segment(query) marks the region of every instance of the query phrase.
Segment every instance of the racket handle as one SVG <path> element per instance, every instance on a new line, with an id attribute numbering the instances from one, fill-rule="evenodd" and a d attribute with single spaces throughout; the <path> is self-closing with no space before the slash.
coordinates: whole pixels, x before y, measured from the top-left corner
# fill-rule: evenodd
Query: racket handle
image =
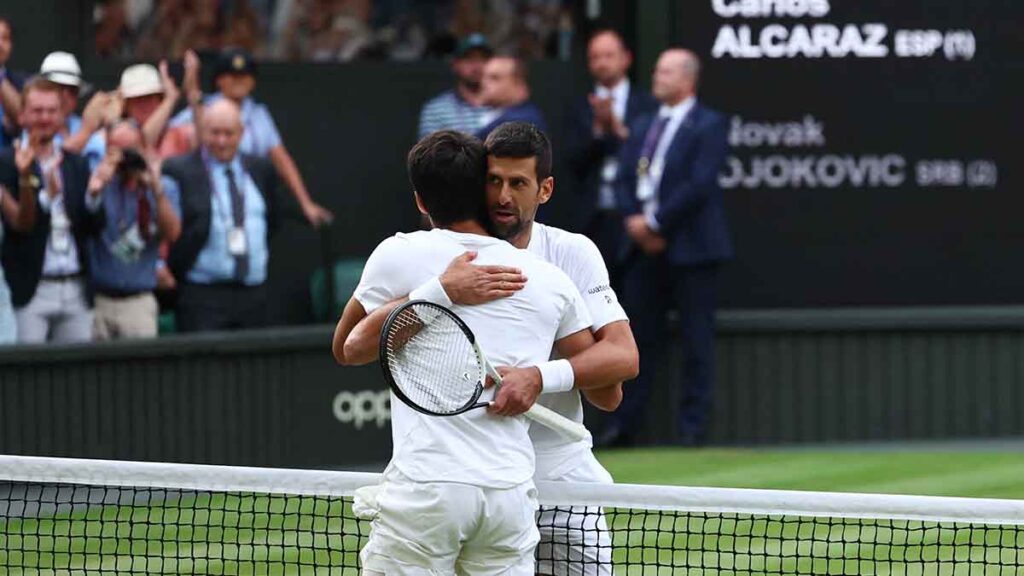
<path id="1" fill-rule="evenodd" d="M 524 415 L 530 419 L 551 429 L 561 433 L 571 439 L 577 441 L 583 440 L 590 437 L 590 432 L 581 424 L 567 418 L 542 405 L 534 404 Z"/>

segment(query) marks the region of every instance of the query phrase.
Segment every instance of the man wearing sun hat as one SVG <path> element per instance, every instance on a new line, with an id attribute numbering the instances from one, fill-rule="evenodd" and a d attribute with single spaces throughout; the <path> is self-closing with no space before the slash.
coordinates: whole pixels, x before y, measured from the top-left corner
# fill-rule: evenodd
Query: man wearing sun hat
<path id="1" fill-rule="evenodd" d="M 165 88 L 159 72 L 156 67 L 150 64 L 137 64 L 127 67 L 122 73 L 119 86 L 120 95 L 123 101 L 123 112 L 124 116 L 131 119 L 141 127 L 151 116 L 162 102 Z"/>
<path id="2" fill-rule="evenodd" d="M 243 153 L 270 160 L 281 178 L 287 185 L 298 202 L 306 219 L 315 226 L 331 222 L 334 215 L 312 199 L 295 162 L 285 146 L 283 140 L 267 107 L 253 99 L 251 95 L 256 86 L 256 64 L 247 52 L 236 49 L 226 49 L 219 55 L 214 71 L 214 82 L 219 92 L 204 98 L 204 104 L 208 105 L 217 99 L 226 98 L 234 102 L 241 110 L 243 133 L 239 149 Z M 172 119 L 172 126 L 191 123 L 194 115 L 192 110 L 185 110 Z"/>
<path id="3" fill-rule="evenodd" d="M 82 156 L 88 161 L 90 169 L 95 169 L 105 155 L 105 141 L 101 130 L 104 114 L 109 114 L 114 102 L 114 94 L 98 91 L 89 102 L 80 117 L 75 112 L 78 105 L 80 92 L 89 86 L 82 79 L 81 69 L 75 56 L 67 52 L 57 51 L 49 54 L 45 57 L 40 68 L 39 75 L 60 87 L 61 110 L 65 118 L 64 127 L 54 140 L 57 146 Z"/>
<path id="4" fill-rule="evenodd" d="M 161 60 L 159 69 L 151 64 L 139 64 L 130 66 L 122 72 L 119 89 L 123 110 L 123 117 L 130 119 L 139 127 L 142 132 L 146 148 L 154 151 L 163 159 L 189 152 L 197 146 L 197 139 L 191 125 L 184 125 L 168 129 L 168 124 L 182 92 L 168 74 L 166 62 Z"/>

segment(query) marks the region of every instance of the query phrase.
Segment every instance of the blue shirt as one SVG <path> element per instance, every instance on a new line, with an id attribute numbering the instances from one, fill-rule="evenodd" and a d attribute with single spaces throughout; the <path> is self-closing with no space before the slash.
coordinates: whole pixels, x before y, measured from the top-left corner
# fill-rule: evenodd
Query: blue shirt
<path id="1" fill-rule="evenodd" d="M 103 130 L 99 130 L 92 134 L 81 151 L 80 155 L 86 159 L 88 163 L 90 171 L 94 171 L 105 156 L 106 149 L 105 142 L 105 138 Z M 66 122 L 66 126 L 69 134 L 73 135 L 81 129 L 82 121 L 81 117 L 77 115 L 71 115 Z M 59 147 L 63 146 L 64 137 L 58 133 L 54 139 L 55 144 Z"/>
<path id="2" fill-rule="evenodd" d="M 268 158 L 270 150 L 282 145 L 282 140 L 275 123 L 267 107 L 250 98 L 246 98 L 241 105 L 241 115 L 244 128 L 243 134 L 238 150 L 243 153 L 264 158 Z M 193 123 L 192 111 L 188 107 L 175 116 L 170 122 L 171 126 Z M 221 93 L 205 96 L 204 101 L 205 105 L 224 97 Z"/>
<path id="3" fill-rule="evenodd" d="M 490 115 L 491 117 L 487 119 L 487 124 L 476 131 L 475 135 L 482 140 L 486 139 L 490 132 L 502 124 L 515 121 L 531 123 L 543 132 L 547 130 L 542 112 L 531 102 L 527 101 L 520 104 L 500 110 L 496 115 Z"/>
<path id="4" fill-rule="evenodd" d="M 120 248 L 125 232 L 135 226 L 138 220 L 138 202 L 135 191 L 125 190 L 116 176 L 104 189 L 99 199 L 95 200 L 87 196 L 86 209 L 95 212 L 102 209 L 105 214 L 105 224 L 99 235 L 90 239 L 88 246 L 92 280 L 99 291 L 108 290 L 127 292 L 146 292 L 156 289 L 156 272 L 161 240 L 156 224 L 157 202 L 152 192 L 147 192 L 146 197 L 150 207 L 150 216 L 149 220 L 150 236 L 143 249 L 132 257 L 126 257 Z M 165 193 L 172 207 L 176 210 L 179 204 L 177 188 L 170 190 L 165 187 Z"/>
<path id="5" fill-rule="evenodd" d="M 234 226 L 230 190 L 225 171 L 228 165 L 209 158 L 207 165 L 211 180 L 211 212 L 209 236 L 187 276 L 188 281 L 199 284 L 209 284 L 235 281 L 235 259 L 228 250 L 228 233 Z M 260 285 L 266 280 L 269 255 L 266 205 L 262 195 L 236 155 L 230 163 L 236 182 L 243 194 L 245 207 L 244 218 L 244 228 L 247 246 L 248 272 L 243 282 L 250 286 Z M 180 198 L 178 183 L 168 177 L 163 177 L 164 188 L 169 198 Z"/>
<path id="6" fill-rule="evenodd" d="M 423 107 L 420 114 L 418 138 L 421 138 L 435 131 L 446 129 L 472 134 L 482 127 L 484 116 L 491 112 L 491 108 L 480 106 L 475 106 L 467 102 L 459 96 L 456 90 L 452 89 L 444 92 L 427 102 Z"/>

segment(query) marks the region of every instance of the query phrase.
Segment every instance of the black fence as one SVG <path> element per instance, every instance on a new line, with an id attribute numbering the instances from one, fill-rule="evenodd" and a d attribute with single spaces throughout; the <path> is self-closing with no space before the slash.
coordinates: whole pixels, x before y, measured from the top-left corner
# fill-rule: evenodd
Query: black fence
<path id="1" fill-rule="evenodd" d="M 321 327 L 221 334 L 102 345 L 13 348 L 0 352 L 0 453 L 289 467 L 363 467 L 385 462 L 390 455 L 389 396 L 376 367 L 340 368 L 330 356 L 331 328 Z M 720 315 L 719 377 L 711 442 L 720 445 L 1003 437 L 1024 436 L 1024 309 L 846 310 L 807 312 L 725 312 Z M 672 366 L 666 365 L 652 404 L 647 439 L 666 439 L 671 429 L 669 409 L 674 392 L 667 379 Z"/>

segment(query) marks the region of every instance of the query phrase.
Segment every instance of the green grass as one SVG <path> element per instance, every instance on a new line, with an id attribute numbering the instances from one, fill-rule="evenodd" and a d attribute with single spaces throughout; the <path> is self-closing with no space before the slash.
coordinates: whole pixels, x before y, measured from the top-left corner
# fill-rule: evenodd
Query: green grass
<path id="1" fill-rule="evenodd" d="M 649 484 L 853 492 L 1024 499 L 1024 452 L 954 452 L 754 450 L 666 449 L 609 450 L 598 453 L 598 457 L 618 482 Z"/>
<path id="2" fill-rule="evenodd" d="M 669 519 L 653 518 L 662 536 L 653 540 L 643 532 L 628 530 L 632 517 L 613 515 L 610 520 L 616 539 L 615 561 L 631 564 L 622 574 L 688 573 L 709 574 L 757 573 L 966 575 L 971 574 L 1024 574 L 1024 533 L 1012 529 L 926 524 L 915 522 L 832 521 L 791 518 L 722 518 L 698 515 Z M 1024 498 L 1024 455 L 1012 452 L 947 452 L 768 450 L 657 449 L 609 450 L 597 454 L 618 482 L 674 485 L 1001 498 Z M 675 566 L 661 571 L 652 565 Z"/>
<path id="3" fill-rule="evenodd" d="M 354 558 L 367 526 L 353 521 L 348 503 L 317 498 L 187 493 L 159 499 L 157 494 L 130 506 L 83 504 L 62 507 L 57 513 L 0 518 L 0 575 L 92 574 L 199 574 L 281 576 L 320 574 L 356 575 Z M 688 574 L 857 574 L 925 576 L 1024 575 L 1024 530 L 882 521 L 814 521 L 798 518 L 687 514 L 639 514 L 610 509 L 605 512 L 612 529 L 617 576 Z M 1024 457 L 1010 452 L 952 452 L 724 450 L 648 449 L 600 452 L 599 457 L 619 482 L 758 488 L 901 493 L 1011 498 L 1024 496 Z"/>

